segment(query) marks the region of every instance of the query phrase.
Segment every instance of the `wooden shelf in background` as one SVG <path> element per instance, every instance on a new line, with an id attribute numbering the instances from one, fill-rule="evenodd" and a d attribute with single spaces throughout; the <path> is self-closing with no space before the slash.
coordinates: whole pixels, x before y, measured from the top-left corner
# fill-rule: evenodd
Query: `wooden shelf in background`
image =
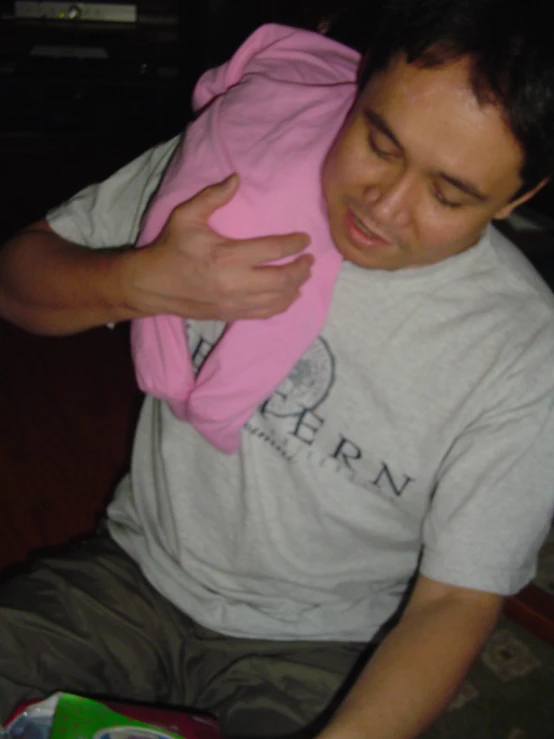
<path id="1" fill-rule="evenodd" d="M 505 616 L 524 628 L 538 638 L 554 646 L 554 597 L 534 585 L 529 585 L 517 595 L 507 599 L 504 610 Z"/>

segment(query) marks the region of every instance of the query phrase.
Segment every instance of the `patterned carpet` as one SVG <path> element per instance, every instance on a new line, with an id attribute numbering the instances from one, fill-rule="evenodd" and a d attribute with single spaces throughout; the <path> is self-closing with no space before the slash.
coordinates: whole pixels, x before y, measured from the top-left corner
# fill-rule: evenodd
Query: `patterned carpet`
<path id="1" fill-rule="evenodd" d="M 427 739 L 554 739 L 554 648 L 532 636 L 526 631 L 504 617 L 491 636 L 458 695 L 452 703 L 449 709 L 434 726 L 423 735 Z M 534 584 L 554 596 L 554 528 L 543 549 L 538 572 Z"/>

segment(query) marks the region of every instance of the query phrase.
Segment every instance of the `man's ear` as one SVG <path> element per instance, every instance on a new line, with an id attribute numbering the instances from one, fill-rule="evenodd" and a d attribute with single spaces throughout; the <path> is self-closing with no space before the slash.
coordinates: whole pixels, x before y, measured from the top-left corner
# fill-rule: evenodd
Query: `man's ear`
<path id="1" fill-rule="evenodd" d="M 510 215 L 518 207 L 529 200 L 549 182 L 550 178 L 546 178 L 531 190 L 512 200 L 500 209 L 494 216 L 494 220 L 499 220 L 504 219 Z"/>

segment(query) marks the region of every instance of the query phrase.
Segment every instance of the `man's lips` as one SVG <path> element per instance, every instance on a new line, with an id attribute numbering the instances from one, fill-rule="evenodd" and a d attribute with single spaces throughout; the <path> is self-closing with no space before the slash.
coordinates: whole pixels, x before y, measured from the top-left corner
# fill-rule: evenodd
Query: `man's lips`
<path id="1" fill-rule="evenodd" d="M 367 225 L 365 221 L 354 213 L 351 209 L 347 209 L 345 220 L 346 229 L 349 237 L 355 244 L 363 248 L 374 248 L 386 246 L 390 244 L 390 240 L 378 232 L 373 228 Z"/>

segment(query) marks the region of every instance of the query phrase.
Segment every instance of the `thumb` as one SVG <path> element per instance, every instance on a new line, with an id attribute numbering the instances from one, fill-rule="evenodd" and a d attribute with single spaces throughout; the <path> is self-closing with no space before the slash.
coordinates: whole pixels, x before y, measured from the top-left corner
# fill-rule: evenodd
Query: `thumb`
<path id="1" fill-rule="evenodd" d="M 186 203 L 188 217 L 205 223 L 214 211 L 228 203 L 233 198 L 237 191 L 239 183 L 239 178 L 235 172 L 222 181 L 213 185 L 206 187 Z"/>

